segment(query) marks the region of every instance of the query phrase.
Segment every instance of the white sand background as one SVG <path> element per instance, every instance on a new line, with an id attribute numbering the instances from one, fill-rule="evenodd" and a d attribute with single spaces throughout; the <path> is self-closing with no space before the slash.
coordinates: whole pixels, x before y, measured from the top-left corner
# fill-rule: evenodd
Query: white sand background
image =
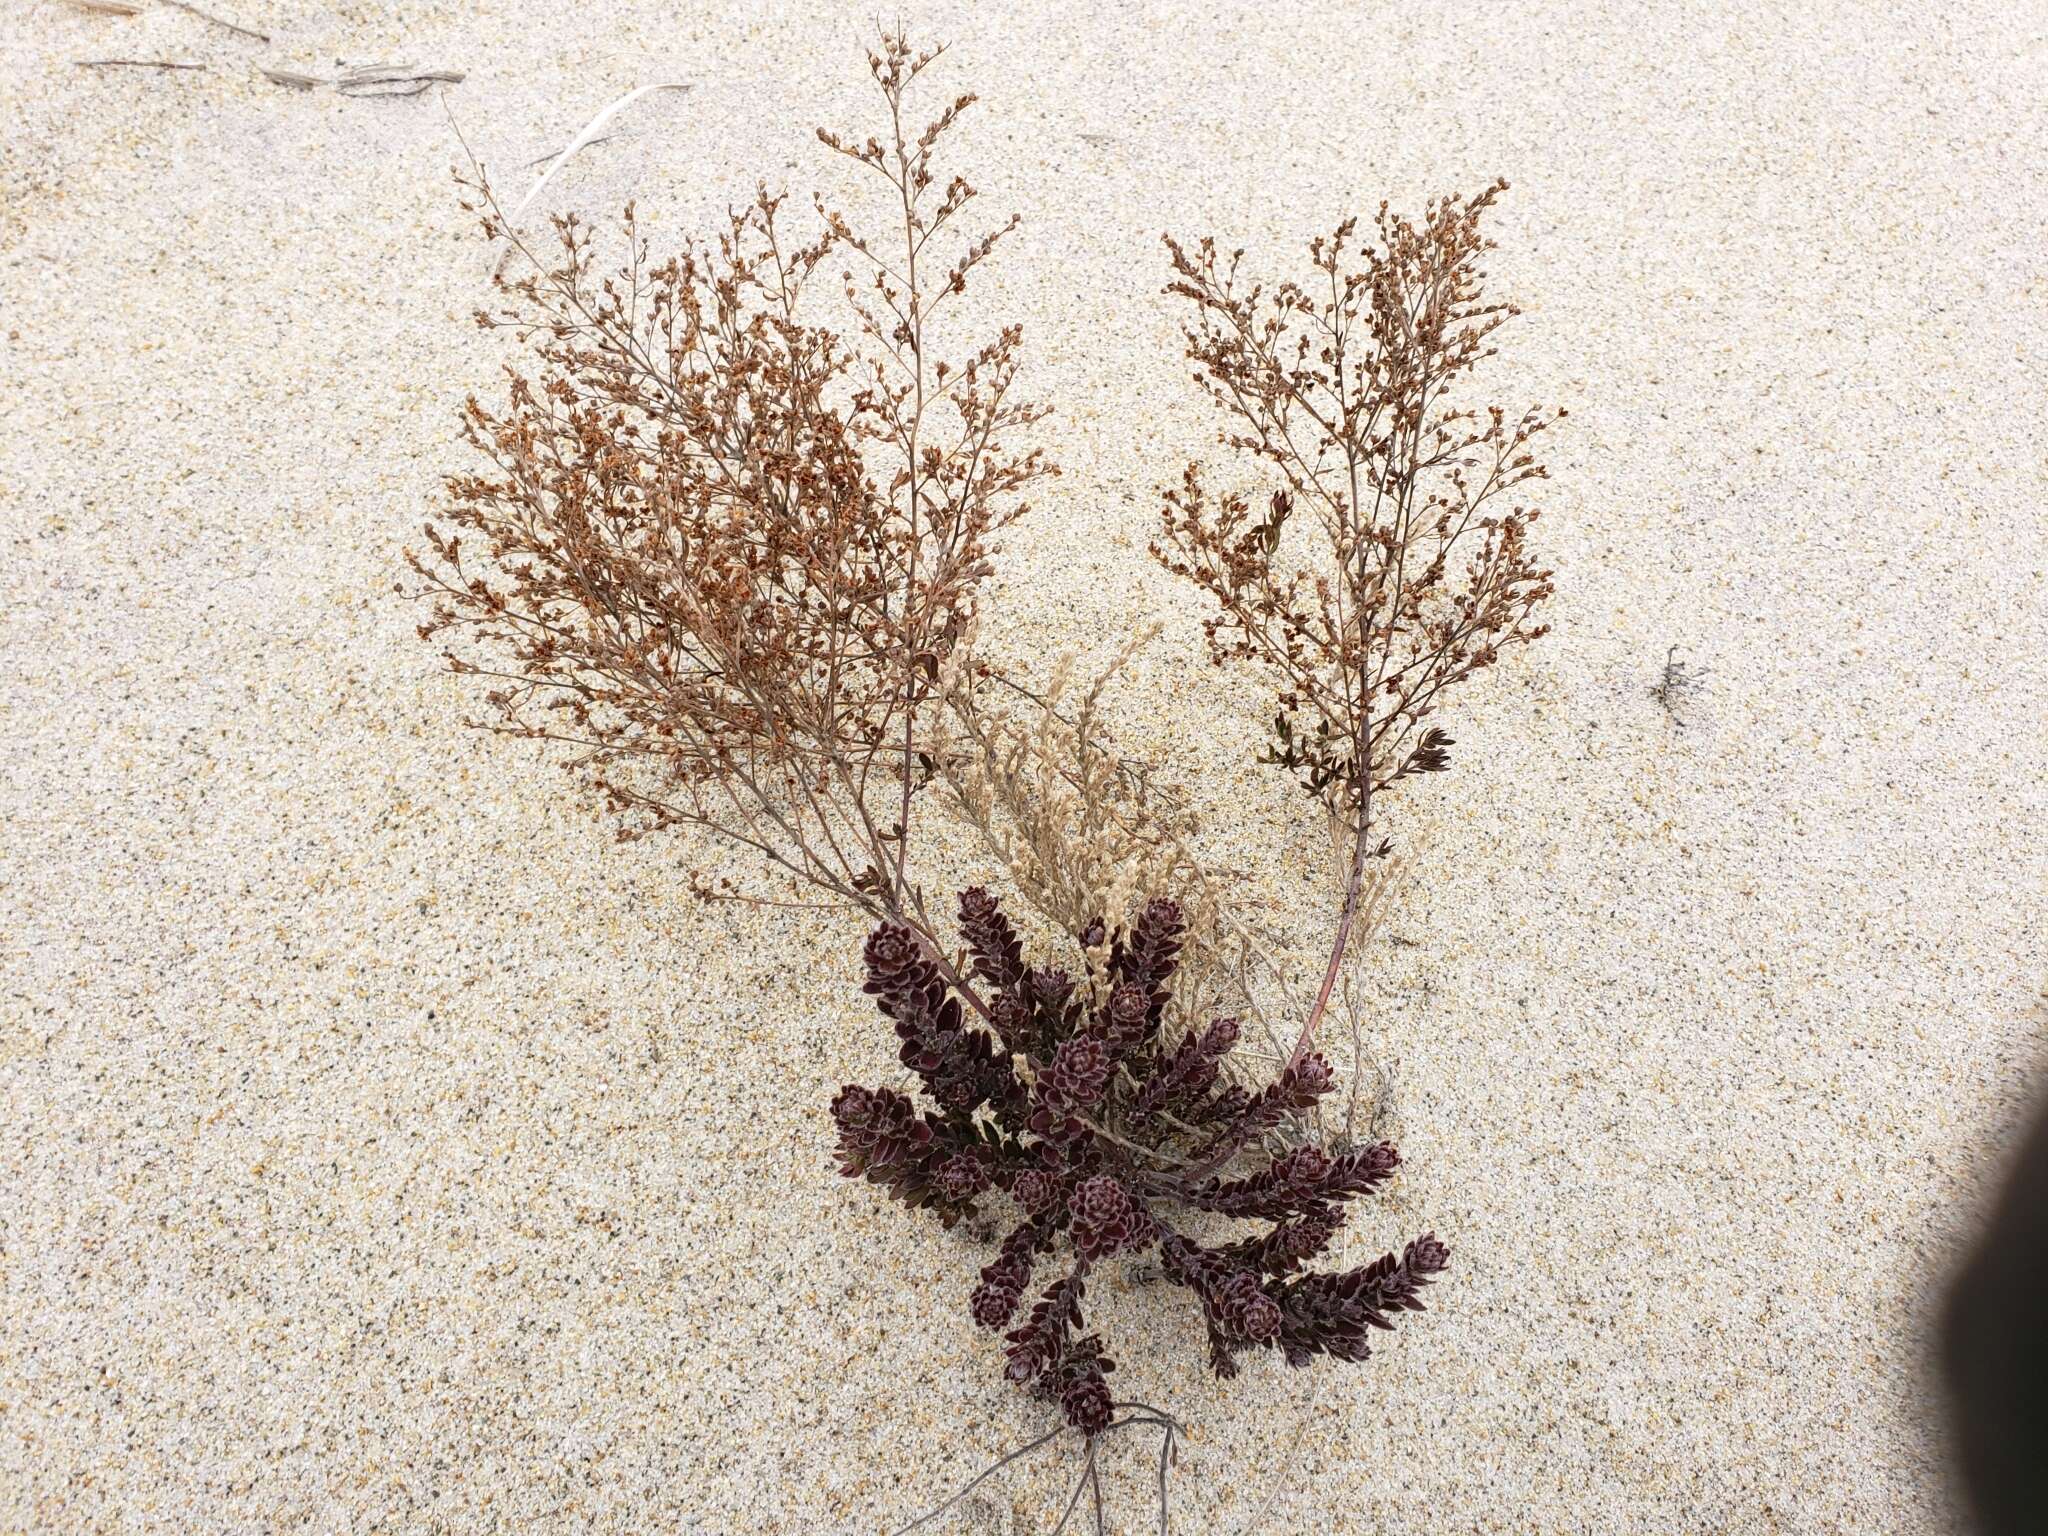
<path id="1" fill-rule="evenodd" d="M 1279 274 L 1338 216 L 1508 177 L 1494 281 L 1523 305 L 1485 394 L 1568 405 L 1540 538 L 1560 571 L 1554 633 L 1459 706 L 1457 766 L 1389 821 L 1424 870 L 1373 964 L 1375 1043 L 1396 1066 L 1404 1180 L 1345 1250 L 1358 1259 L 1432 1226 L 1454 1246 L 1452 1273 L 1370 1364 L 1209 1380 L 1182 1292 L 1105 1287 L 1120 1391 L 1174 1407 L 1198 1434 L 1175 1480 L 1179 1531 L 1929 1532 L 1953 1528 L 1923 1326 L 2042 1071 L 2048 342 L 2048 12 L 2041 6 L 1054 6 L 908 11 L 955 47 L 941 85 L 981 92 L 954 164 L 1024 223 L 981 312 L 1023 319 L 1063 478 L 1012 540 L 996 605 L 1021 651 L 1171 621 L 1118 707 L 1126 737 L 1187 781 L 1277 921 L 1314 919 L 1316 842 L 1302 801 L 1246 760 L 1258 695 L 1182 662 L 1198 615 L 1143 555 L 1159 486 L 1214 430 L 1179 361 L 1157 234 L 1215 232 Z M 447 101 L 506 182 L 632 85 L 685 79 L 694 92 L 648 100 L 550 189 L 547 206 L 610 209 L 635 192 L 658 229 L 696 229 L 755 179 L 840 186 L 810 129 L 867 123 L 859 9 L 217 2 L 275 38 L 262 46 L 165 7 L 124 21 L 18 4 L 0 30 L 0 1530 L 866 1532 L 895 1526 L 1045 1423 L 964 1316 L 978 1249 L 832 1176 L 827 1102 L 838 1083 L 892 1079 L 893 1044 L 855 992 L 857 931 L 831 918 L 698 909 L 685 896 L 686 841 L 617 848 L 537 755 L 474 735 L 391 586 L 443 473 L 464 467 L 454 410 L 508 355 L 469 323 L 485 264 L 447 176 L 456 149 L 440 104 L 286 91 L 254 69 L 399 59 L 468 72 Z M 951 1528 L 1043 1530 L 1072 1459 L 1016 1468 Z M 1672 645 L 1710 674 L 1678 726 L 1646 693 Z M 1119 1529 L 1144 1529 L 1147 1445 L 1108 1457 Z M 193 58 L 199 74 L 73 68 L 105 56 Z"/>

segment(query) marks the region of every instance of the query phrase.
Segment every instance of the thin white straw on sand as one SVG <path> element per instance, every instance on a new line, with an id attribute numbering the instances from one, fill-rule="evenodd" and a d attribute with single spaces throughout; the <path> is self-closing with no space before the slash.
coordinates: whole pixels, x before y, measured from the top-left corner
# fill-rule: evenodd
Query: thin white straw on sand
<path id="1" fill-rule="evenodd" d="M 528 206 L 535 200 L 562 166 L 597 137 L 603 128 L 615 115 L 640 98 L 653 92 L 671 90 L 689 90 L 689 83 L 661 83 L 639 87 L 614 101 L 597 114 L 564 150 L 554 157 L 527 193 L 509 215 L 508 222 L 515 223 Z"/>

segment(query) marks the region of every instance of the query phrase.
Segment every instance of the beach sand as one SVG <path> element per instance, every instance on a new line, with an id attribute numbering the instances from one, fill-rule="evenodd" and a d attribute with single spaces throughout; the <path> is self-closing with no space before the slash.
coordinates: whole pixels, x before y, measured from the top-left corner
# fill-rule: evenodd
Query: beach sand
<path id="1" fill-rule="evenodd" d="M 1194 662 L 1199 611 L 1145 556 L 1161 486 L 1214 438 L 1178 350 L 1158 233 L 1215 234 L 1277 277 L 1337 218 L 1509 178 L 1491 280 L 1523 306 L 1477 398 L 1564 405 L 1538 539 L 1559 572 L 1552 633 L 1454 705 L 1455 768 L 1389 810 L 1417 874 L 1366 969 L 1405 1171 L 1344 1249 L 1355 1262 L 1431 1227 L 1453 1246 L 1451 1273 L 1369 1363 L 1208 1379 L 1186 1294 L 1129 1276 L 1099 1288 L 1123 1394 L 1173 1408 L 1193 1433 L 1172 1483 L 1186 1532 L 1929 1532 L 1954 1528 L 1926 1325 L 2042 1075 L 2048 597 L 2048 21 L 2038 6 L 1064 6 L 910 10 L 913 31 L 954 42 L 939 88 L 981 93 L 953 153 L 992 209 L 1024 214 L 976 313 L 1022 321 L 1060 479 L 1010 537 L 990 614 L 1019 655 L 1168 622 L 1114 702 L 1121 737 L 1184 782 L 1268 919 L 1312 941 L 1328 910 L 1308 802 L 1250 759 L 1259 694 Z M 0 533 L 0 1531 L 834 1531 L 892 1530 L 1047 1424 L 964 1314 L 982 1248 L 833 1175 L 828 1101 L 839 1083 L 894 1080 L 894 1043 L 857 992 L 858 928 L 832 916 L 693 905 L 686 869 L 744 867 L 686 836 L 619 846 L 541 754 L 463 728 L 474 700 L 415 638 L 400 554 L 465 456 L 455 412 L 513 353 L 470 322 L 489 264 L 449 177 L 460 151 L 440 96 L 374 101 L 274 85 L 256 69 L 397 60 L 466 72 L 445 105 L 506 186 L 632 86 L 674 80 L 556 178 L 543 207 L 608 212 L 633 195 L 656 230 L 697 231 L 755 181 L 842 187 L 811 129 L 870 124 L 861 12 L 777 7 L 217 3 L 265 44 L 166 6 L 121 19 L 43 3 L 0 21 Z M 1048 1529 L 1077 1463 L 1050 1450 L 984 1486 L 951 1530 Z M 1105 1456 L 1117 1530 L 1151 1529 L 1150 1445 L 1133 1436 Z M 1674 716 L 1649 694 L 1672 648 L 1705 677 Z M 205 71 L 75 68 L 107 56 L 197 60 Z"/>

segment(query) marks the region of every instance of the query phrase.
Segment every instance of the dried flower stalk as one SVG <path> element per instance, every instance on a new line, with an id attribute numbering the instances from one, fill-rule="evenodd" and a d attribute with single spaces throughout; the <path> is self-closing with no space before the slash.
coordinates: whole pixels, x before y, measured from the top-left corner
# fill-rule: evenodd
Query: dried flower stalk
<path id="1" fill-rule="evenodd" d="M 1481 219 L 1507 185 L 1503 181 L 1470 198 L 1432 201 L 1420 225 L 1380 208 L 1373 237 L 1358 242 L 1355 219 L 1309 244 L 1313 280 L 1268 290 L 1240 278 L 1242 251 L 1224 259 L 1209 238 L 1191 248 L 1167 236 L 1174 277 L 1165 290 L 1193 306 L 1185 336 L 1198 383 L 1229 420 L 1221 441 L 1260 464 L 1269 484 L 1256 509 L 1248 491 L 1212 497 L 1193 464 L 1166 499 L 1155 557 L 1210 596 L 1217 609 L 1205 627 L 1214 662 L 1252 661 L 1272 677 L 1278 706 L 1265 759 L 1292 772 L 1336 819 L 1343 841 L 1344 893 L 1324 980 L 1286 1065 L 1305 1059 L 1348 954 L 1369 861 L 1391 847 L 1373 836 L 1374 795 L 1396 782 L 1447 767 L 1452 738 L 1433 722 L 1444 692 L 1496 661 L 1502 649 L 1545 633 L 1531 616 L 1553 588 L 1526 545 L 1535 509 L 1502 498 L 1544 473 L 1529 444 L 1564 413 L 1473 411 L 1452 398 L 1461 379 L 1494 351 L 1487 340 L 1516 310 L 1483 298 Z"/>
<path id="2" fill-rule="evenodd" d="M 530 275 L 498 283 L 505 305 L 477 319 L 532 341 L 542 366 L 537 378 L 513 373 L 504 407 L 468 403 L 465 434 L 492 470 L 451 479 L 449 509 L 413 566 L 437 602 L 422 634 L 442 638 L 455 670 L 492 679 L 493 727 L 514 736 L 566 744 L 632 836 L 696 826 L 749 849 L 839 902 L 911 925 L 936 943 L 905 862 L 940 669 L 973 617 L 998 532 L 1026 512 L 1025 490 L 1052 469 L 1035 449 L 1010 444 L 1041 412 L 1013 398 L 1021 333 L 1014 326 L 951 358 L 938 355 L 936 322 L 1016 220 L 972 236 L 955 232 L 976 193 L 960 178 L 938 183 L 934 151 L 975 98 L 961 95 L 918 130 L 905 115 L 910 88 L 936 57 L 891 34 L 868 59 L 887 113 L 885 133 L 857 144 L 821 129 L 820 140 L 870 171 L 885 191 L 891 236 L 870 238 L 841 212 L 820 206 L 821 234 L 795 244 L 767 192 L 731 217 L 715 243 L 655 264 L 629 206 L 624 267 L 599 279 L 591 227 L 573 215 L 554 220 L 560 250 L 544 258 L 529 248 L 479 172 L 471 179 L 486 236 L 526 258 Z M 856 341 L 810 319 L 806 285 L 837 256 Z"/>

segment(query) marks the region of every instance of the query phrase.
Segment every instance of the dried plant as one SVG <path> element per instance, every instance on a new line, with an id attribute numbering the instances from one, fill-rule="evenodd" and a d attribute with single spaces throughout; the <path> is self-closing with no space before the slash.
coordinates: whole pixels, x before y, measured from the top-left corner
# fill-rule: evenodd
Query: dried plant
<path id="1" fill-rule="evenodd" d="M 1173 276 L 1165 291 L 1193 306 L 1185 336 L 1198 383 L 1230 420 L 1222 441 L 1260 464 L 1269 486 L 1211 497 L 1194 464 L 1167 496 L 1155 556 L 1215 602 L 1205 630 L 1214 662 L 1253 661 L 1273 679 L 1278 706 L 1265 759 L 1292 772 L 1336 821 L 1343 847 L 1343 895 L 1325 978 L 1285 1066 L 1300 1065 L 1328 1008 L 1350 947 L 1370 860 L 1391 848 L 1374 834 L 1374 796 L 1394 783 L 1448 767 L 1452 738 L 1434 722 L 1444 692 L 1545 630 L 1531 618 L 1552 587 L 1526 546 L 1536 510 L 1502 498 L 1545 472 L 1529 445 L 1563 413 L 1475 411 L 1453 398 L 1461 379 L 1494 351 L 1487 340 L 1516 310 L 1484 299 L 1480 223 L 1506 183 L 1469 198 L 1432 201 L 1420 226 L 1381 207 L 1372 237 L 1360 242 L 1355 219 L 1309 244 L 1313 280 L 1267 289 L 1240 276 L 1242 251 L 1223 258 L 1210 238 L 1191 248 L 1167 236 Z"/>
<path id="2" fill-rule="evenodd" d="M 958 96 L 920 129 L 905 114 L 911 88 L 936 57 L 891 34 L 868 59 L 887 114 L 884 134 L 856 143 L 821 129 L 819 139 L 869 172 L 885 191 L 891 237 L 868 237 L 843 212 L 820 205 L 818 234 L 798 244 L 766 190 L 730 218 L 715 242 L 656 263 L 629 206 L 622 268 L 600 279 L 592 227 L 572 215 L 553 221 L 559 248 L 545 257 L 530 249 L 479 171 L 469 178 L 486 236 L 524 258 L 529 275 L 499 282 L 505 305 L 477 318 L 534 345 L 539 375 L 512 374 L 504 406 L 468 405 L 465 432 L 492 469 L 450 480 L 451 506 L 413 566 L 437 604 L 422 634 L 442 637 L 454 669 L 490 679 L 494 729 L 568 746 L 632 837 L 671 827 L 698 827 L 747 848 L 836 901 L 932 933 L 905 862 L 940 668 L 973 617 L 997 533 L 1025 512 L 1024 491 L 1051 467 L 1011 438 L 1041 413 L 1013 398 L 1021 333 L 1013 326 L 950 358 L 939 355 L 939 322 L 1015 219 L 974 236 L 956 232 L 975 192 L 962 178 L 939 183 L 934 152 L 974 98 Z M 854 341 L 811 316 L 806 287 L 836 257 Z"/>
<path id="3" fill-rule="evenodd" d="M 1342 846 L 1342 899 L 1320 992 L 1304 1011 L 1195 851 L 1195 820 L 1113 747 L 1100 708 L 1110 671 L 1081 684 L 1070 661 L 1033 692 L 980 661 L 972 643 L 998 540 L 1051 467 L 1021 437 L 1042 413 L 1015 398 L 1021 336 L 1010 326 L 963 347 L 941 334 L 977 269 L 1016 222 L 961 233 L 974 188 L 934 171 L 934 151 L 975 98 L 962 95 L 915 128 L 905 102 L 936 57 L 890 33 L 869 57 L 887 127 L 865 140 L 818 132 L 884 192 L 886 239 L 820 202 L 814 232 L 797 238 L 765 189 L 705 244 L 657 262 L 629 205 L 618 269 L 601 277 L 596 230 L 564 215 L 545 255 L 532 247 L 478 168 L 467 179 L 487 237 L 524 265 L 480 324 L 511 329 L 539 361 L 494 408 L 470 400 L 464 427 L 489 468 L 451 479 L 449 508 L 412 564 L 434 606 L 424 626 L 457 671 L 488 679 L 491 729 L 564 746 L 632 839 L 675 827 L 711 833 L 871 920 L 866 980 L 932 1107 L 890 1089 L 845 1088 L 833 1103 L 842 1166 L 950 1225 L 999 1193 L 1020 1213 L 969 1301 L 976 1322 L 1006 1334 L 1010 1378 L 1051 1398 L 1087 1447 L 1064 1524 L 1095 1477 L 1099 1437 L 1125 1424 L 1161 1428 L 1161 1504 L 1177 1421 L 1108 1392 L 1112 1360 L 1082 1314 L 1088 1276 L 1113 1258 L 1147 1251 L 1196 1302 L 1220 1376 L 1252 1350 L 1356 1360 L 1448 1261 L 1434 1235 L 1341 1273 L 1312 1272 L 1357 1197 L 1383 1184 L 1399 1162 L 1391 1145 L 1354 1140 L 1365 1054 L 1347 961 L 1385 903 L 1396 864 L 1372 814 L 1379 790 L 1448 763 L 1438 695 L 1542 631 L 1531 616 L 1551 588 L 1525 547 L 1534 510 L 1498 502 L 1541 471 L 1527 447 L 1554 417 L 1461 409 L 1450 396 L 1512 309 L 1482 301 L 1479 221 L 1500 190 L 1432 206 L 1420 227 L 1381 211 L 1376 240 L 1353 250 L 1353 223 L 1311 246 L 1315 284 L 1247 289 L 1210 243 L 1170 247 L 1198 378 L 1237 424 L 1224 440 L 1257 460 L 1273 484 L 1212 499 L 1192 466 L 1168 500 L 1157 556 L 1212 597 L 1211 659 L 1267 667 L 1279 700 L 1268 758 L 1296 775 L 1333 818 Z M 1079 955 L 1074 971 L 1026 966 L 1022 939 L 996 899 L 977 887 L 959 897 L 959 948 L 940 930 L 910 863 L 914 817 L 933 790 L 1003 864 L 1020 894 Z M 1246 1016 L 1266 1021 L 1247 972 L 1265 964 L 1300 1032 L 1272 1045 L 1262 1086 L 1228 1065 Z M 1314 1039 L 1333 1000 L 1349 1014 L 1357 1063 L 1341 1138 L 1319 1121 L 1336 1076 Z M 816 309 L 820 274 L 839 273 L 838 328 Z M 1261 1224 L 1251 1235 L 1213 1236 L 1233 1218 Z M 701 894 L 744 895 L 698 876 Z M 615 103 L 556 162 L 590 141 Z"/>
<path id="4" fill-rule="evenodd" d="M 1309 1110 L 1333 1085 L 1328 1062 L 1312 1052 L 1255 1093 L 1220 1078 L 1219 1067 L 1238 1039 L 1238 1021 L 1223 1017 L 1169 1045 L 1162 1029 L 1184 931 L 1181 910 L 1169 899 L 1150 900 L 1120 933 L 1082 945 L 1082 974 L 1027 965 L 1016 930 L 988 892 L 972 888 L 960 896 L 958 922 L 971 962 L 971 980 L 945 977 L 905 927 L 881 924 L 866 944 L 867 991 L 896 1026 L 903 1064 L 916 1074 L 934 1108 L 923 1111 L 897 1091 L 847 1086 L 833 1102 L 844 1174 L 864 1177 L 950 1226 L 999 1191 L 1020 1215 L 969 1299 L 976 1323 L 1005 1333 L 1008 1378 L 1057 1402 L 1067 1423 L 1092 1440 L 1110 1427 L 1119 1406 L 1105 1381 L 1114 1363 L 1083 1318 L 1087 1276 L 1111 1258 L 1156 1250 L 1165 1278 L 1191 1293 L 1205 1323 L 1211 1369 L 1228 1379 L 1247 1350 L 1274 1350 L 1295 1367 L 1321 1356 L 1363 1361 L 1372 1330 L 1391 1328 L 1394 1314 L 1423 1309 L 1419 1293 L 1449 1256 L 1432 1234 L 1357 1268 L 1331 1273 L 1306 1269 L 1338 1233 L 1349 1201 L 1382 1185 L 1400 1161 L 1385 1142 L 1331 1157 L 1311 1146 L 1259 1159 L 1235 1178 L 1222 1174 L 1285 1118 Z M 1217 1244 L 1193 1235 L 1218 1217 L 1254 1221 L 1264 1230 Z M 1049 1286 L 1034 1280 L 1050 1253 L 1068 1252 Z"/>
<path id="5" fill-rule="evenodd" d="M 1173 895 L 1182 909 L 1184 929 L 1177 1000 L 1186 999 L 1198 1016 L 1245 990 L 1239 977 L 1254 942 L 1231 911 L 1223 886 L 1193 850 L 1197 821 L 1144 764 L 1114 751 L 1102 720 L 1102 694 L 1135 652 L 1157 635 L 1157 625 L 1136 633 L 1112 661 L 1091 678 L 1076 683 L 1077 657 L 1059 655 L 1047 685 L 1033 690 L 981 664 L 970 647 L 959 649 L 941 679 L 948 708 L 937 723 L 931 765 L 946 799 L 1004 865 L 1022 897 L 1061 935 L 1070 939 L 1100 932 L 1106 917 L 1135 910 L 1152 897 Z"/>

